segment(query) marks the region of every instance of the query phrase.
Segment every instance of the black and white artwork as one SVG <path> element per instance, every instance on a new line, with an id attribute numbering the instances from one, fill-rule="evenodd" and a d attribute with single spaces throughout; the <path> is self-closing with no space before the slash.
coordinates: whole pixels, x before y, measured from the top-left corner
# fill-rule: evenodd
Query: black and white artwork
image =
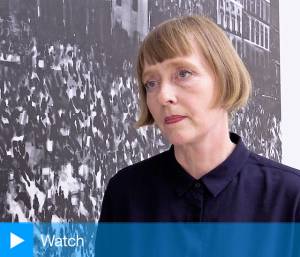
<path id="1" fill-rule="evenodd" d="M 133 126 L 138 114 L 138 93 L 134 67 L 138 46 L 147 33 L 163 20 L 182 15 L 197 14 L 209 16 L 225 31 L 249 70 L 253 80 L 253 93 L 248 105 L 232 116 L 231 129 L 239 133 L 252 151 L 281 162 L 280 122 L 281 124 L 279 36 L 279 0 L 55 0 L 0 0 L 0 221 L 41 221 L 45 222 L 74 221 L 98 221 L 104 190 L 109 179 L 121 168 L 149 157 L 169 148 L 168 144 L 156 129 L 151 126 L 136 130 Z"/>

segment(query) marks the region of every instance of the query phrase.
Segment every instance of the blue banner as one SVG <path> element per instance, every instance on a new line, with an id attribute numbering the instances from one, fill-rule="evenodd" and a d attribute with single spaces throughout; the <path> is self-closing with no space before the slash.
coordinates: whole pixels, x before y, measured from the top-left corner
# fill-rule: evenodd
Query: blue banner
<path id="1" fill-rule="evenodd" d="M 189 257 L 288 257 L 300 257 L 300 223 L 172 223 L 103 223 L 99 224 L 91 223 L 0 223 L 0 257 L 7 257 L 53 257 L 66 256 L 83 257 Z"/>

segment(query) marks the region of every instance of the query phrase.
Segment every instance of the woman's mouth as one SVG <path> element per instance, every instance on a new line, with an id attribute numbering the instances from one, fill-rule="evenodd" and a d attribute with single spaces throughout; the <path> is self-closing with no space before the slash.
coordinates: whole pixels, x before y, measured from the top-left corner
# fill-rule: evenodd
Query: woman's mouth
<path id="1" fill-rule="evenodd" d="M 185 118 L 186 118 L 185 116 L 177 115 L 171 115 L 173 116 L 169 116 L 164 119 L 165 124 L 171 124 L 179 122 Z"/>

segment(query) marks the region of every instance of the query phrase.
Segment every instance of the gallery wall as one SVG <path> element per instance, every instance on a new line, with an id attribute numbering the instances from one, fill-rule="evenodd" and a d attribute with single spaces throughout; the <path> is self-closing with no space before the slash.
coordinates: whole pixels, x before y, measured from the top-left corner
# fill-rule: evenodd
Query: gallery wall
<path id="1" fill-rule="evenodd" d="M 299 24 L 294 20 L 297 15 L 300 8 L 300 2 L 289 0 L 284 1 L 280 1 L 280 36 L 281 70 L 281 83 L 282 87 L 281 94 L 282 104 L 281 108 L 282 116 L 282 139 L 283 157 L 282 162 L 287 165 L 300 169 L 299 147 L 300 141 L 300 119 L 298 113 L 300 109 L 300 103 L 299 99 L 300 93 L 299 70 L 300 50 L 299 52 L 300 39 L 300 35 L 297 31 L 299 30 Z"/>

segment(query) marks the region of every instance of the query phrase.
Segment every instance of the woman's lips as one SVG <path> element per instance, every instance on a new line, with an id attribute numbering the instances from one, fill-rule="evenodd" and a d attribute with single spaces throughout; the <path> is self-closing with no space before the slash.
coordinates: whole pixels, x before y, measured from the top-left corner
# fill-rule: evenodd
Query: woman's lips
<path id="1" fill-rule="evenodd" d="M 171 115 L 173 116 L 169 116 L 164 119 L 166 125 L 167 124 L 171 124 L 179 122 L 185 118 L 185 116 L 177 115 Z"/>

